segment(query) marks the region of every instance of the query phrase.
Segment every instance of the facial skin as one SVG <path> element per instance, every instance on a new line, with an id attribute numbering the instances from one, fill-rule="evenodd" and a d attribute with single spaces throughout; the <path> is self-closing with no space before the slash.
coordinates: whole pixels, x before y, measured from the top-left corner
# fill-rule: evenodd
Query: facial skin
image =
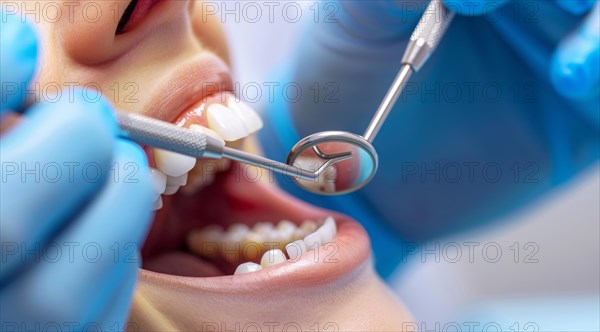
<path id="1" fill-rule="evenodd" d="M 401 330 L 404 322 L 411 321 L 408 312 L 383 284 L 372 268 L 368 239 L 362 228 L 354 220 L 339 225 L 340 232 L 336 241 L 340 246 L 339 264 L 315 263 L 308 259 L 296 264 L 285 264 L 266 273 L 209 278 L 171 276 L 142 269 L 129 318 L 136 330 L 258 330 L 284 330 L 295 331 L 299 326 L 304 330 L 346 331 L 368 331 Z M 39 7 L 38 28 L 42 42 L 41 66 L 36 81 L 40 87 L 68 87 L 74 83 L 99 89 L 119 110 L 153 115 L 151 95 L 155 95 L 175 68 L 192 58 L 211 53 L 228 64 L 228 50 L 218 16 L 203 15 L 201 3 L 180 0 L 159 2 L 160 10 L 152 10 L 133 27 L 123 34 L 115 35 L 118 22 L 130 0 L 108 1 L 52 1 L 63 9 L 59 20 L 47 19 L 56 17 L 44 1 L 25 1 L 27 8 Z M 258 187 L 262 200 L 273 201 L 268 211 L 241 213 L 222 210 L 229 217 L 248 218 L 290 214 L 290 220 L 300 220 L 305 217 L 331 214 L 290 198 L 272 186 Z M 164 227 L 188 212 L 175 195 L 157 215 L 156 227 Z M 222 199 L 245 200 L 250 206 L 254 197 L 241 197 L 245 194 L 232 186 Z M 101 8 L 103 14 L 94 24 L 96 13 L 95 8 Z M 180 256 L 181 264 L 194 264 Z M 223 187 L 231 186 L 224 182 Z"/>

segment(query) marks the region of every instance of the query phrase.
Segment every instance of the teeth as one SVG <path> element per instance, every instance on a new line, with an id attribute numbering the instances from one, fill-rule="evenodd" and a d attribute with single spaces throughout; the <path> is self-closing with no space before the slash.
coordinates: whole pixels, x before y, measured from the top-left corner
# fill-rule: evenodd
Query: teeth
<path id="1" fill-rule="evenodd" d="M 236 114 L 242 121 L 246 128 L 249 135 L 250 134 L 255 133 L 263 127 L 263 122 L 256 112 L 246 104 L 240 100 L 236 100 L 236 97 L 229 95 L 227 102 L 227 106 L 233 110 Z"/>
<path id="2" fill-rule="evenodd" d="M 188 178 L 188 174 L 186 171 L 186 173 L 180 176 L 175 177 L 173 176 L 167 176 L 166 183 L 167 186 L 180 186 L 178 187 L 185 186 L 187 183 Z"/>
<path id="3" fill-rule="evenodd" d="M 295 260 L 303 254 L 307 252 L 308 250 L 304 241 L 302 240 L 298 240 L 291 243 L 286 246 L 286 251 L 291 260 Z"/>
<path id="4" fill-rule="evenodd" d="M 188 248 L 193 252 L 204 257 L 216 257 L 220 256 L 219 245 L 222 241 L 224 237 L 224 232 L 221 226 L 214 225 L 213 226 L 209 226 L 201 230 L 196 230 L 189 233 L 187 239 Z"/>
<path id="5" fill-rule="evenodd" d="M 302 230 L 308 234 L 309 234 L 317 230 L 318 226 L 316 222 L 311 220 L 306 220 L 301 224 L 300 229 Z"/>
<path id="6" fill-rule="evenodd" d="M 290 221 L 286 220 L 281 220 L 275 229 L 277 231 L 281 234 L 283 238 L 287 239 L 292 237 L 294 233 L 297 229 L 296 225 Z"/>
<path id="7" fill-rule="evenodd" d="M 304 239 L 305 244 L 308 250 L 314 250 L 321 246 L 323 244 L 322 237 L 321 233 L 317 230 L 317 231 L 311 234 L 307 235 Z"/>
<path id="8" fill-rule="evenodd" d="M 193 124 L 188 128 L 193 131 L 197 131 L 209 136 L 219 141 L 223 141 L 223 140 L 215 131 L 205 127 L 198 125 Z"/>
<path id="9" fill-rule="evenodd" d="M 272 223 L 266 222 L 258 222 L 253 226 L 252 231 L 256 233 L 261 233 L 265 235 L 271 231 L 274 227 Z"/>
<path id="10" fill-rule="evenodd" d="M 315 221 L 307 220 L 298 227 L 290 221 L 282 220 L 275 226 L 270 222 L 258 222 L 251 228 L 241 223 L 231 224 L 226 232 L 218 225 L 209 226 L 201 230 L 191 231 L 188 235 L 187 241 L 190 251 L 202 256 L 210 258 L 218 258 L 230 263 L 235 263 L 241 260 L 250 262 L 239 265 L 235 274 L 251 272 L 287 261 L 286 253 L 290 260 L 296 260 L 305 253 L 333 240 L 337 233 L 337 227 L 333 217 L 327 217 L 319 227 Z M 299 239 L 293 239 L 300 232 L 305 236 Z M 273 246 L 270 242 L 279 242 L 279 246 Z M 260 264 L 251 263 L 260 260 Z"/>
<path id="11" fill-rule="evenodd" d="M 165 192 L 167 178 L 165 174 L 156 169 L 152 168 L 150 168 L 151 181 L 152 181 L 154 191 L 155 195 L 155 200 L 157 200 L 163 192 Z"/>
<path id="12" fill-rule="evenodd" d="M 295 240 L 301 240 L 307 235 L 312 233 L 317 230 L 318 226 L 317 226 L 316 222 L 309 220 L 305 220 L 301 225 L 294 233 L 292 237 Z"/>
<path id="13" fill-rule="evenodd" d="M 251 262 L 245 262 L 247 263 L 240 264 L 236 269 L 233 275 L 237 275 L 252 272 L 258 271 L 262 269 L 262 266 L 258 264 Z"/>
<path id="14" fill-rule="evenodd" d="M 229 227 L 225 236 L 225 240 L 229 242 L 235 243 L 239 243 L 243 241 L 246 237 L 250 231 L 249 227 L 247 225 L 243 224 L 234 224 Z"/>
<path id="15" fill-rule="evenodd" d="M 196 193 L 200 190 L 208 186 L 213 183 L 216 178 L 216 173 L 202 173 L 202 171 L 198 170 L 197 171 L 195 167 L 192 171 L 194 173 L 190 177 L 189 183 L 184 187 L 182 189 L 184 194 L 192 195 Z"/>
<path id="16" fill-rule="evenodd" d="M 166 188 L 163 194 L 164 195 L 173 195 L 179 191 L 180 186 L 174 185 L 176 186 L 166 186 Z"/>
<path id="17" fill-rule="evenodd" d="M 264 268 L 281 263 L 285 261 L 286 261 L 286 257 L 282 250 L 277 249 L 273 249 L 268 251 L 262 256 L 261 262 L 261 266 Z"/>
<path id="18" fill-rule="evenodd" d="M 329 216 L 330 217 L 327 217 L 324 223 L 319 229 L 321 233 L 322 239 L 324 243 L 327 243 L 332 241 L 337 233 L 337 228 L 334 220 L 333 217 Z"/>
<path id="19" fill-rule="evenodd" d="M 265 250 L 265 238 L 263 234 L 253 232 L 249 232 L 243 240 L 241 245 L 242 251 L 242 256 L 247 259 L 252 260 L 257 259 Z"/>
<path id="20" fill-rule="evenodd" d="M 160 210 L 163 206 L 162 196 L 161 198 L 160 194 L 154 203 L 153 207 L 153 211 Z"/>
<path id="21" fill-rule="evenodd" d="M 154 153 L 157 166 L 158 169 L 165 174 L 172 177 L 179 177 L 187 173 L 194 167 L 196 163 L 196 159 L 191 157 L 168 151 L 159 149 L 155 149 Z"/>
<path id="22" fill-rule="evenodd" d="M 235 141 L 241 139 L 249 134 L 243 122 L 234 111 L 220 104 L 210 104 L 207 110 L 207 115 L 209 127 L 216 132 L 226 141 Z"/>
<path id="23" fill-rule="evenodd" d="M 337 177 L 336 170 L 335 166 L 329 166 L 317 179 L 313 180 L 297 179 L 303 187 L 305 187 L 317 192 L 331 193 L 335 192 L 335 182 Z M 324 163 L 321 159 L 310 157 L 298 157 L 294 163 L 294 166 L 304 169 L 315 171 L 319 169 Z"/>
<path id="24" fill-rule="evenodd" d="M 180 187 L 187 185 L 188 173 L 187 173 L 178 177 L 168 176 L 166 176 L 166 187 L 163 194 L 166 195 L 174 195 L 178 191 Z"/>

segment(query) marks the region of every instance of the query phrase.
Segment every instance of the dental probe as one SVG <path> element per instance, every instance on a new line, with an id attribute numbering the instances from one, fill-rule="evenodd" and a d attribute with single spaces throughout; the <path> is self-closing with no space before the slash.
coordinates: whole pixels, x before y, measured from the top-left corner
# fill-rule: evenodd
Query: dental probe
<path id="1" fill-rule="evenodd" d="M 372 143 L 413 73 L 418 72 L 437 47 L 453 18 L 454 14 L 443 5 L 442 0 L 432 0 L 427 7 L 411 36 L 401 61 L 401 68 L 373 117 L 363 136 L 346 132 L 334 131 L 328 131 L 316 133 L 304 138 L 292 147 L 287 159 L 288 164 L 297 165 L 299 159 L 307 150 L 312 149 L 320 144 L 334 142 L 355 151 L 355 164 L 353 177 L 344 176 L 337 177 L 345 181 L 335 182 L 326 186 L 316 186 L 294 179 L 297 185 L 311 192 L 324 195 L 338 195 L 353 192 L 365 186 L 374 176 L 378 167 L 378 156 Z"/>
<path id="2" fill-rule="evenodd" d="M 115 115 L 121 130 L 120 136 L 134 141 L 141 144 L 178 153 L 196 158 L 202 157 L 215 159 L 226 158 L 253 165 L 292 177 L 315 181 L 331 164 L 353 157 L 351 152 L 334 156 L 325 163 L 315 172 L 309 171 L 293 166 L 225 146 L 224 141 L 203 133 L 180 127 L 173 124 L 137 114 L 116 111 Z"/>
<path id="3" fill-rule="evenodd" d="M 363 137 L 368 141 L 372 143 L 379 131 L 413 73 L 418 72 L 438 46 L 449 25 L 454 17 L 454 13 L 449 10 L 442 2 L 442 0 L 432 0 L 429 4 L 411 36 L 406 50 L 401 61 L 401 67 L 395 79 L 372 119 Z"/>

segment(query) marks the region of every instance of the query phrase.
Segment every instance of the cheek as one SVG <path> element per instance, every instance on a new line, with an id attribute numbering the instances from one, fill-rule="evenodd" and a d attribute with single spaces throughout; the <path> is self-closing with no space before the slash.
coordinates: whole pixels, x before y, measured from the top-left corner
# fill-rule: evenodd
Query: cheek
<path id="1" fill-rule="evenodd" d="M 115 34 L 119 21 L 129 2 L 128 0 L 123 0 L 119 1 L 69 1 L 62 4 L 62 13 L 61 20 L 57 26 L 57 35 L 62 36 L 59 40 L 65 53 L 74 60 L 83 64 L 97 64 L 118 55 L 118 51 L 115 47 Z"/>
<path id="2" fill-rule="evenodd" d="M 230 66 L 230 62 L 229 51 L 224 31 L 220 21 L 219 20 L 219 15 L 209 14 L 205 14 L 202 9 L 207 7 L 196 3 L 193 12 L 193 27 L 195 35 L 204 47 L 212 51 L 222 59 Z"/>

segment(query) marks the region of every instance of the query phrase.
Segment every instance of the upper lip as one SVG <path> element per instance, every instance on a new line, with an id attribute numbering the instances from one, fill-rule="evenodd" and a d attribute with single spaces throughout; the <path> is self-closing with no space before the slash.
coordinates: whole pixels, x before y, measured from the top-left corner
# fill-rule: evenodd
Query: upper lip
<path id="1" fill-rule="evenodd" d="M 152 93 L 146 106 L 142 112 L 146 115 L 164 121 L 173 122 L 184 112 L 194 104 L 216 93 L 232 90 L 232 81 L 230 72 L 228 66 L 214 54 L 208 52 L 204 52 L 194 57 L 177 67 L 173 69 L 172 73 L 165 78 Z"/>

